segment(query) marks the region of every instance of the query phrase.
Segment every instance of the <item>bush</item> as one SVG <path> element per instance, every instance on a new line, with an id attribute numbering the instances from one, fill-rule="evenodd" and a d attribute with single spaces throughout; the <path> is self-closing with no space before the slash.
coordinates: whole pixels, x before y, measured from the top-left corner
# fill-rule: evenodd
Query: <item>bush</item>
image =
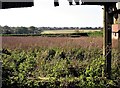
<path id="1" fill-rule="evenodd" d="M 18 50 L 10 51 L 12 55 L 8 55 L 4 53 L 2 55 L 3 67 L 3 88 L 50 88 L 116 88 L 114 87 L 119 88 L 120 78 L 120 69 L 119 71 L 120 63 L 117 57 L 116 56 L 116 51 L 113 52 L 113 56 L 112 71 L 112 79 L 110 80 L 106 79 L 103 75 L 103 72 L 104 60 L 102 57 L 101 50 L 95 49 L 77 49 L 79 48 L 68 50 L 56 48 L 52 48 L 50 49 L 35 49 L 33 50 L 31 49 L 27 51 L 22 50 Z"/>

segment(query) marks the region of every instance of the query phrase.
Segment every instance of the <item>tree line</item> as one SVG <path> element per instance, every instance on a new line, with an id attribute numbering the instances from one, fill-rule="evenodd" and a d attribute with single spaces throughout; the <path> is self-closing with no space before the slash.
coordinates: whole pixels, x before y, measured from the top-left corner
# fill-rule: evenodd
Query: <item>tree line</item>
<path id="1" fill-rule="evenodd" d="M 82 29 L 86 30 L 91 29 L 93 30 L 100 29 L 102 30 L 102 27 L 33 27 L 35 26 L 26 27 L 20 26 L 22 27 L 12 27 L 5 25 L 7 26 L 0 26 L 0 34 L 40 34 L 42 31 L 47 30 L 78 30 Z"/>
<path id="2" fill-rule="evenodd" d="M 33 26 L 27 27 L 14 27 L 4 26 L 0 26 L 0 33 L 3 34 L 37 34 L 41 32 L 42 31 L 38 28 Z"/>

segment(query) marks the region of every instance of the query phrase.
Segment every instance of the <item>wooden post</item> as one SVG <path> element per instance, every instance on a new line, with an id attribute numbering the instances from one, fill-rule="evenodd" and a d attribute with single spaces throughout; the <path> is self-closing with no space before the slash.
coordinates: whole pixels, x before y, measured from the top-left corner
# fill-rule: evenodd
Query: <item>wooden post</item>
<path id="1" fill-rule="evenodd" d="M 0 60 L 0 88 L 2 88 L 2 62 Z"/>
<path id="2" fill-rule="evenodd" d="M 119 33 L 118 42 L 118 59 L 120 59 L 120 31 L 117 33 Z"/>
<path id="3" fill-rule="evenodd" d="M 119 33 L 118 40 L 118 59 L 120 59 L 120 30 L 117 32 Z M 120 24 L 120 14 L 118 14 L 118 24 Z M 118 9 L 120 9 L 120 1 L 118 4 Z"/>
<path id="4" fill-rule="evenodd" d="M 111 77 L 111 61 L 112 55 L 111 57 L 112 47 L 112 29 L 113 19 L 113 15 L 109 14 L 112 12 L 113 8 L 112 6 L 114 5 L 107 4 L 105 5 L 104 6 L 104 31 L 103 36 L 104 36 L 103 40 L 104 38 L 103 43 L 103 55 L 105 59 L 105 68 L 104 69 L 105 75 L 109 80 Z"/>

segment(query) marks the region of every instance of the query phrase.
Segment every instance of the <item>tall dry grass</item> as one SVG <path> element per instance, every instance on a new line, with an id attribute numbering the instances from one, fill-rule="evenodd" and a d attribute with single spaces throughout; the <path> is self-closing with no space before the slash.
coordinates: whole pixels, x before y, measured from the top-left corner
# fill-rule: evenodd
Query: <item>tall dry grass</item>
<path id="1" fill-rule="evenodd" d="M 65 48 L 80 48 L 80 47 L 84 48 L 88 48 L 93 47 L 102 48 L 103 44 L 103 38 L 101 37 L 80 37 L 76 38 L 66 37 L 42 37 L 38 36 L 32 37 L 28 36 L 30 37 L 18 37 L 6 36 L 8 37 L 3 36 L 2 39 L 2 46 L 3 48 L 16 49 L 14 48 L 26 49 L 39 47 L 46 48 L 56 47 Z M 115 48 L 117 45 L 117 41 L 115 40 L 113 40 L 113 47 Z"/>

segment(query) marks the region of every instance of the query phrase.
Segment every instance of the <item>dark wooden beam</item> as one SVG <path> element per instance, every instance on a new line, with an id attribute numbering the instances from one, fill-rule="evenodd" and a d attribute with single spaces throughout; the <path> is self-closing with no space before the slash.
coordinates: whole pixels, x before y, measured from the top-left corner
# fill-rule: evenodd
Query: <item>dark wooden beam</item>
<path id="1" fill-rule="evenodd" d="M 112 12 L 111 14 L 120 14 L 120 9 L 117 10 Z"/>
<path id="2" fill-rule="evenodd" d="M 109 4 L 110 5 L 114 3 L 117 3 L 115 2 L 82 2 L 81 6 L 82 5 L 108 5 Z"/>
<path id="3" fill-rule="evenodd" d="M 26 7 L 30 7 L 34 5 L 34 3 L 32 2 L 2 2 L 2 7 L 0 8 L 4 9 L 11 8 L 15 8 Z"/>
<path id="4" fill-rule="evenodd" d="M 112 50 L 112 29 L 113 19 L 113 15 L 110 14 L 112 10 L 114 7 L 115 4 L 116 6 L 115 2 L 114 5 L 110 5 L 108 4 L 104 5 L 104 36 L 103 34 L 104 38 L 103 43 L 104 41 L 103 46 L 103 53 L 105 60 L 105 75 L 109 80 L 111 77 L 111 64 L 112 54 L 111 56 Z"/>

